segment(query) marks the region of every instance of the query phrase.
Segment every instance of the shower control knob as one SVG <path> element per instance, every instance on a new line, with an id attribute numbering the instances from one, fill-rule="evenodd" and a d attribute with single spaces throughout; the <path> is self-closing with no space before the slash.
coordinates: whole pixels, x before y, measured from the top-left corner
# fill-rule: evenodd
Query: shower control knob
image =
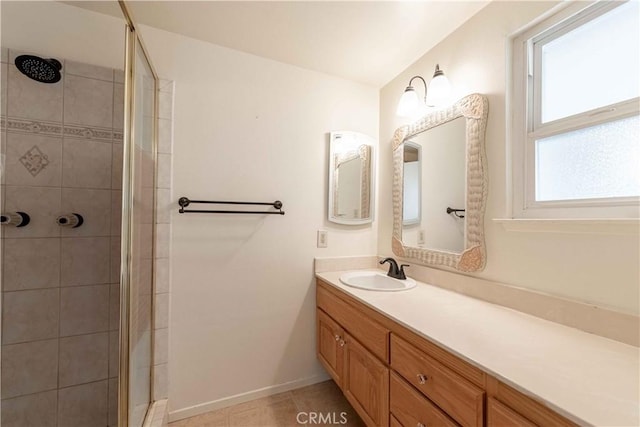
<path id="1" fill-rule="evenodd" d="M 23 212 L 10 212 L 6 213 L 2 213 L 0 216 L 0 225 L 4 226 L 23 227 L 30 223 L 30 217 L 27 213 Z"/>
<path id="2" fill-rule="evenodd" d="M 60 227 L 71 228 L 78 228 L 84 223 L 84 219 L 82 215 L 75 213 L 67 213 L 57 217 L 56 222 Z"/>

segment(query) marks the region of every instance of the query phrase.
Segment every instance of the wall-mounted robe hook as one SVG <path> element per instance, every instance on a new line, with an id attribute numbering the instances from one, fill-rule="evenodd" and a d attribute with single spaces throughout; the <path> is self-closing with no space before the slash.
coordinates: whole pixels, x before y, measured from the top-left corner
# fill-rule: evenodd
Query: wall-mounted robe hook
<path id="1" fill-rule="evenodd" d="M 75 213 L 67 213 L 57 217 L 56 222 L 60 227 L 71 228 L 78 228 L 84 223 L 84 219 L 82 215 Z"/>
<path id="2" fill-rule="evenodd" d="M 0 225 L 5 226 L 24 227 L 30 223 L 30 217 L 27 213 L 23 212 L 10 212 L 6 213 L 2 213 L 0 216 Z"/>

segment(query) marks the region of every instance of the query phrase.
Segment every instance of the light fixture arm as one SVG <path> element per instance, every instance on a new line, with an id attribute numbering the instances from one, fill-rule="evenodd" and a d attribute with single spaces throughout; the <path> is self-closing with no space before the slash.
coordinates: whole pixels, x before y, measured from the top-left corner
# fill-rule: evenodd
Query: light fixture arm
<path id="1" fill-rule="evenodd" d="M 412 88 L 413 88 L 412 83 L 415 78 L 416 80 L 416 78 L 421 80 L 424 86 L 424 101 L 426 105 L 427 93 L 427 84 L 424 78 L 418 75 L 417 75 L 411 78 L 407 89 Z"/>

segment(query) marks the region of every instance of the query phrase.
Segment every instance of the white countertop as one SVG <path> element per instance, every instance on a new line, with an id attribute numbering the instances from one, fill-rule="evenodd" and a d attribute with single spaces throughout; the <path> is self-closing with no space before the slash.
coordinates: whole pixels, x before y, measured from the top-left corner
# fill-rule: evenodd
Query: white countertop
<path id="1" fill-rule="evenodd" d="M 316 277 L 340 289 L 380 313 L 392 319 L 525 394 L 532 396 L 563 416 L 581 425 L 612 426 L 640 426 L 640 348 L 598 336 L 420 282 L 414 289 L 398 292 L 378 292 L 349 287 L 338 281 L 343 272 L 316 273 Z"/>

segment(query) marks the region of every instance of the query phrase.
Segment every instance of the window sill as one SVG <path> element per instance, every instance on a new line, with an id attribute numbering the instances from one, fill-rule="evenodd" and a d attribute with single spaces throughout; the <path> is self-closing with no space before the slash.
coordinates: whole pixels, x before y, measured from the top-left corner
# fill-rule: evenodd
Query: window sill
<path id="1" fill-rule="evenodd" d="M 640 235 L 640 219 L 533 219 L 519 219 L 499 218 L 492 221 L 501 225 L 506 231 L 515 232 L 554 233 L 579 234 Z"/>

